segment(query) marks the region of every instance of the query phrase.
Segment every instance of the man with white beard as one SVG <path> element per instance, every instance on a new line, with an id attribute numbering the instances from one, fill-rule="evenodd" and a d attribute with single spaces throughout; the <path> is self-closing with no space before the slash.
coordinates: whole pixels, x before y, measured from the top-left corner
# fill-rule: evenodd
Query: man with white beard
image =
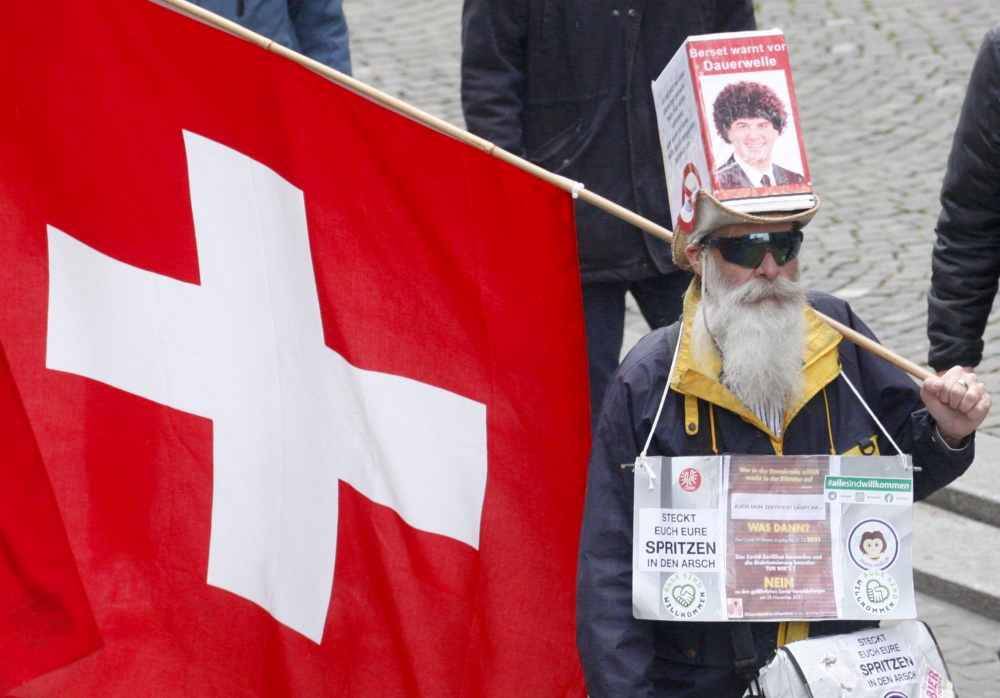
<path id="1" fill-rule="evenodd" d="M 768 426 L 775 435 L 781 436 L 785 404 L 800 397 L 802 386 L 801 372 L 806 326 L 802 309 L 805 302 L 804 292 L 798 282 L 797 263 L 794 259 L 782 266 L 777 265 L 772 254 L 766 254 L 760 265 L 748 275 L 744 267 L 733 268 L 723 260 L 717 261 L 712 254 L 702 254 L 702 249 L 693 245 L 692 255 L 703 280 L 701 310 L 694 315 L 691 331 L 695 366 L 700 366 L 717 352 L 724 359 L 720 381 Z M 761 235 L 753 224 L 740 224 L 728 227 L 718 241 L 745 236 Z M 768 226 L 768 231 L 792 236 L 792 223 Z"/>
<path id="2" fill-rule="evenodd" d="M 577 638 L 590 698 L 676 697 L 739 698 L 747 686 L 735 667 L 734 639 L 727 624 L 637 620 L 632 616 L 631 574 L 634 471 L 620 466 L 635 461 L 656 423 L 647 454 L 672 457 L 719 454 L 796 455 L 887 455 L 895 452 L 850 385 L 854 386 L 899 447 L 913 456 L 915 498 L 921 499 L 960 476 L 972 462 L 974 432 L 989 411 L 990 397 L 975 375 L 957 367 L 918 386 L 902 370 L 842 339 L 812 308 L 872 337 L 845 302 L 824 294 L 803 292 L 798 280 L 798 256 L 803 228 L 817 209 L 788 215 L 737 214 L 701 190 L 697 200 L 697 224 L 689 235 L 675 233 L 674 260 L 698 273 L 687 293 L 681 321 L 644 337 L 623 361 L 606 394 L 592 449 L 578 567 Z M 748 623 L 759 665 L 780 642 L 872 627 L 878 623 L 827 621 L 808 624 Z"/>

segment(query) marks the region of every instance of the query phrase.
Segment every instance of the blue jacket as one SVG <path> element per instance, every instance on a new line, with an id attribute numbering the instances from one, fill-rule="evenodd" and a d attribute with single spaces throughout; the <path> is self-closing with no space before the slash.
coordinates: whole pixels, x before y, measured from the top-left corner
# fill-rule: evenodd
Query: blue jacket
<path id="1" fill-rule="evenodd" d="M 191 0 L 197 5 L 235 22 L 284 46 L 316 60 L 347 75 L 351 75 L 351 67 L 347 25 L 342 8 L 342 0 Z"/>
<path id="2" fill-rule="evenodd" d="M 735 673 L 733 644 L 727 624 L 636 620 L 632 615 L 631 574 L 634 473 L 620 465 L 633 462 L 645 443 L 662 395 L 673 356 L 666 327 L 646 335 L 622 363 L 607 391 L 595 437 L 589 471 L 578 567 L 577 638 L 590 698 L 691 697 L 740 698 L 745 687 Z M 718 380 L 719 357 L 701 370 L 692 367 L 688 331 L 698 300 L 694 287 L 686 298 L 678 360 L 672 384 L 648 455 L 685 456 L 713 454 L 806 455 L 829 454 L 874 455 L 894 452 L 839 373 L 844 371 L 900 447 L 923 469 L 915 474 L 915 495 L 920 500 L 964 473 L 974 458 L 972 438 L 958 451 L 946 447 L 919 397 L 919 387 L 900 369 L 844 340 L 808 307 L 803 398 L 785 412 L 786 431 L 778 438 Z M 811 306 L 872 338 L 872 334 L 844 302 L 824 294 L 809 294 Z M 762 663 L 776 646 L 779 623 L 751 623 L 758 658 Z M 848 621 L 811 623 L 810 636 L 853 631 L 867 624 Z"/>

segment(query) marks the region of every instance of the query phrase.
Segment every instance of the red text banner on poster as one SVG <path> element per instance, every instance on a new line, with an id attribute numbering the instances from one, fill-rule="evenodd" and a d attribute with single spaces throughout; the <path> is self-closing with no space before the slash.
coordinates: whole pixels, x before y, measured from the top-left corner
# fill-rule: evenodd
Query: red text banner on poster
<path id="1" fill-rule="evenodd" d="M 580 288 L 570 196 L 479 152 L 390 112 L 274 54 L 145 0 L 56 0 L 45 5 L 13 0 L 0 6 L 0 247 L 2 251 L 0 333 L 41 450 L 105 648 L 90 657 L 17 688 L 19 696 L 150 695 L 399 696 L 585 695 L 573 636 L 575 560 L 589 440 L 589 410 Z M 273 451 L 281 467 L 257 462 Z"/>

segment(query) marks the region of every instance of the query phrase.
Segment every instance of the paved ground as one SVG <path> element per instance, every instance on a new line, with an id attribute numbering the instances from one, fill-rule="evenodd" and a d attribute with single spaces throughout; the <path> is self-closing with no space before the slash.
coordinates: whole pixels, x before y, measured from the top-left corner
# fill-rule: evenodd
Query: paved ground
<path id="1" fill-rule="evenodd" d="M 848 299 L 888 346 L 919 363 L 926 362 L 926 295 L 940 184 L 972 62 L 985 31 L 1000 21 L 1000 7 L 995 0 L 965 0 L 959 7 L 936 0 L 763 0 L 756 5 L 760 27 L 780 27 L 786 30 L 812 178 L 825 206 L 810 227 L 802 258 L 807 285 Z M 459 98 L 460 0 L 345 0 L 356 77 L 458 125 L 463 125 Z M 931 623 L 947 657 L 962 698 L 997 696 L 1000 683 L 1000 625 L 925 596 L 917 602 L 922 617 Z M 1000 394 L 1000 313 L 992 316 L 987 333 L 987 352 L 981 370 L 994 393 Z M 648 329 L 633 310 L 625 333 L 628 347 Z M 986 426 L 1000 437 L 999 409 Z"/>
<path id="2" fill-rule="evenodd" d="M 1000 644 L 1000 624 L 925 595 L 917 594 L 918 616 L 930 626 L 942 650 L 959 698 L 995 698 L 1000 692 L 1000 662 L 996 651 Z"/>
<path id="3" fill-rule="evenodd" d="M 344 9 L 349 27 L 354 77 L 450 122 L 464 128 L 459 95 L 460 33 L 461 0 L 383 0 L 377 3 L 366 0 L 345 0 Z"/>

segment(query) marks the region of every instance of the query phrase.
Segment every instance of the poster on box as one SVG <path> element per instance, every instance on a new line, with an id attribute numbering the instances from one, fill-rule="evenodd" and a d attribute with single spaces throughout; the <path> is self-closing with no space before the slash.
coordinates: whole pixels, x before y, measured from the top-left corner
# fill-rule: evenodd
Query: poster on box
<path id="1" fill-rule="evenodd" d="M 912 584 L 912 474 L 907 457 L 786 456 L 733 456 L 685 458 L 647 458 L 652 479 L 642 466 L 635 473 L 633 539 L 633 612 L 636 618 L 675 621 L 732 621 L 913 618 L 916 612 Z"/>
<path id="2" fill-rule="evenodd" d="M 698 188 L 703 188 L 734 209 L 751 212 L 799 210 L 813 206 L 814 200 L 785 41 L 781 30 L 690 36 L 653 84 L 653 89 L 674 227 L 689 232 L 694 226 L 693 200 Z"/>
<path id="3" fill-rule="evenodd" d="M 795 121 L 791 117 L 789 89 L 785 71 L 763 71 L 758 73 L 704 75 L 699 78 L 699 85 L 711 124 L 709 135 L 713 166 L 713 181 L 720 199 L 754 195 L 746 189 L 767 189 L 771 193 L 790 193 L 800 190 L 804 184 L 806 167 Z"/>

